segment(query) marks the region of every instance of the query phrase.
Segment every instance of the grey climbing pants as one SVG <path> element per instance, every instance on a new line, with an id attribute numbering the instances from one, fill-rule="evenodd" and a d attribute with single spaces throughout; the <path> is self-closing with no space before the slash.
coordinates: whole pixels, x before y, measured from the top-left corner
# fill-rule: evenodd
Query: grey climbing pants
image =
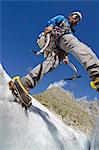
<path id="1" fill-rule="evenodd" d="M 71 34 L 67 34 L 63 36 L 62 37 L 60 41 L 60 48 L 67 52 L 69 52 L 76 57 L 81 64 L 82 64 L 85 69 L 86 70 L 87 70 L 89 75 L 92 80 L 97 79 L 95 78 L 99 77 L 99 60 L 95 54 L 90 47 L 89 47 L 85 44 L 79 41 L 74 35 Z"/>
<path id="2" fill-rule="evenodd" d="M 25 76 L 26 77 L 21 78 L 22 81 L 24 86 L 27 86 L 27 84 L 31 86 L 29 87 L 32 88 L 36 86 L 39 82 L 40 78 L 41 80 L 43 76 L 49 72 L 54 70 L 59 64 L 60 64 L 61 60 L 62 62 L 66 53 L 62 50 L 55 49 L 51 50 L 49 53 L 48 51 L 49 55 L 48 53 L 47 56 L 44 62 L 38 65 L 33 69 L 32 69 L 30 73 Z"/>
<path id="3" fill-rule="evenodd" d="M 88 72 L 91 79 L 93 80 L 99 77 L 99 61 L 97 57 L 93 51 L 85 44 L 79 41 L 74 35 L 70 34 L 65 34 L 67 35 L 62 36 L 60 40 L 60 50 L 55 49 L 54 45 L 52 42 L 49 46 L 50 52 L 47 57 L 43 63 L 38 65 L 28 74 L 24 77 L 22 79 L 24 85 L 25 85 L 27 78 L 29 82 L 30 80 L 31 86 L 31 88 L 35 87 L 39 82 L 39 81 L 44 75 L 50 71 L 51 71 L 57 67 L 64 58 L 64 56 L 65 54 L 70 52 L 71 53 L 75 56 L 78 60 Z M 54 43 L 54 40 L 53 41 Z"/>

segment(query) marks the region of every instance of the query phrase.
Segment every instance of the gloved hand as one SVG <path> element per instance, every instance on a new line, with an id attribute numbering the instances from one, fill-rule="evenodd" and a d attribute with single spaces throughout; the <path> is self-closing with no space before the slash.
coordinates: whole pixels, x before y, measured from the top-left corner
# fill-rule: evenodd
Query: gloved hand
<path id="1" fill-rule="evenodd" d="M 64 56 L 66 57 L 63 59 L 64 64 L 68 64 L 69 62 L 68 56 Z"/>
<path id="2" fill-rule="evenodd" d="M 53 29 L 53 27 L 52 26 L 48 26 L 47 28 L 46 26 L 44 33 L 46 34 L 52 31 Z"/>

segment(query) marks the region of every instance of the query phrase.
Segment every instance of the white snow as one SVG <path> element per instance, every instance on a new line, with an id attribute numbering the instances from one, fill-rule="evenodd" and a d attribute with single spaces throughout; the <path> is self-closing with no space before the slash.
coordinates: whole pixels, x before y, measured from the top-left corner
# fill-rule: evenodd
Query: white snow
<path id="1" fill-rule="evenodd" d="M 77 130 L 75 130 L 67 126 L 58 118 L 52 113 L 37 101 L 35 100 L 37 99 L 32 98 L 32 105 L 27 111 L 23 109 L 22 108 L 18 103 L 13 102 L 14 98 L 11 92 L 8 88 L 8 81 L 11 79 L 6 73 L 3 69 L 1 65 L 0 66 L 0 116 L 0 150 L 89 150 L 89 141 L 86 135 L 81 132 Z"/>
<path id="2" fill-rule="evenodd" d="M 8 87 L 8 81 L 12 80 L 11 79 L 5 71 L 2 66 L 0 62 L 0 99 L 5 101 L 5 100 L 11 96 L 11 92 Z"/>

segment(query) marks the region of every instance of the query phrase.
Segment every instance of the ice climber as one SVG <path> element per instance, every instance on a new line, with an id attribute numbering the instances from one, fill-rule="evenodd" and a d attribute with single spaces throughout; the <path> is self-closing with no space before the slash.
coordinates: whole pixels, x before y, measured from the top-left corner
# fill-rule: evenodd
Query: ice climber
<path id="1" fill-rule="evenodd" d="M 18 78 L 16 77 L 14 81 L 14 82 L 22 97 L 22 98 L 27 97 L 27 102 L 28 100 L 28 93 L 29 89 L 34 88 L 39 82 L 45 74 L 51 71 L 56 68 L 60 63 L 61 62 L 68 63 L 68 61 L 67 54 L 70 53 L 75 56 L 78 60 L 83 66 L 88 73 L 92 81 L 91 82 L 91 86 L 99 92 L 99 61 L 97 57 L 90 47 L 80 41 L 74 36 L 74 32 L 75 32 L 73 28 L 75 26 L 82 20 L 82 15 L 81 13 L 77 11 L 78 12 L 73 12 L 69 15 L 67 19 L 62 15 L 58 15 L 49 20 L 46 27 L 44 32 L 45 34 L 52 33 L 50 42 L 45 52 L 44 51 L 44 55 L 46 55 L 46 58 L 43 63 L 38 65 L 33 69 L 30 72 L 30 73 L 21 78 L 19 76 Z M 60 36 L 55 36 L 53 31 L 60 33 Z"/>

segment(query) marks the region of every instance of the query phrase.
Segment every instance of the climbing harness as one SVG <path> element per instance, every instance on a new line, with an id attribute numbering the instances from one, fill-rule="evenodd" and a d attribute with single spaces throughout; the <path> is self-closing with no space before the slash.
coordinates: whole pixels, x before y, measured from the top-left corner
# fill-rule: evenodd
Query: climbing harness
<path id="1" fill-rule="evenodd" d="M 39 55 L 44 53 L 46 50 L 46 49 L 48 46 L 50 42 L 51 36 L 51 34 L 49 33 L 45 35 L 45 33 L 43 32 L 39 35 L 39 39 L 37 39 L 37 43 L 40 48 L 40 50 L 36 52 L 37 51 L 31 50 L 31 52 L 37 56 L 39 56 Z M 74 72 L 73 76 L 69 78 L 65 78 L 64 80 L 74 80 L 78 78 L 81 78 L 81 75 L 78 75 L 78 71 L 77 68 L 73 63 L 69 62 L 68 62 L 67 66 L 68 65 Z M 59 31 L 58 29 L 55 29 L 53 33 L 55 33 L 54 37 L 55 35 L 57 39 L 57 37 L 58 37 L 60 32 Z"/>

